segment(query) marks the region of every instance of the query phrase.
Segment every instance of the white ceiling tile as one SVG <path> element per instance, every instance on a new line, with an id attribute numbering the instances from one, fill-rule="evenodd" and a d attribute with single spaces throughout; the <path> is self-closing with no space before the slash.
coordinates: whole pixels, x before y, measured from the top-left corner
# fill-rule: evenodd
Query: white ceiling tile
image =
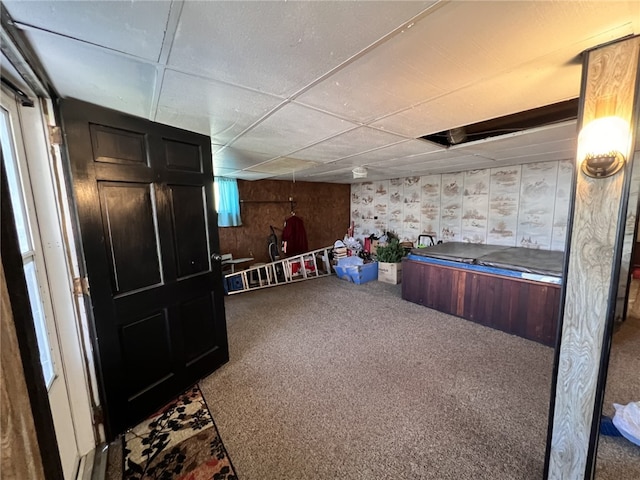
<path id="1" fill-rule="evenodd" d="M 444 159 L 432 160 L 414 164 L 395 167 L 396 170 L 408 172 L 423 171 L 433 172 L 439 168 L 444 168 L 452 172 L 476 169 L 487 168 L 498 165 L 495 161 L 481 157 L 471 156 L 462 156 L 460 157 L 456 157 Z"/>
<path id="2" fill-rule="evenodd" d="M 186 74 L 166 69 L 159 99 L 156 121 L 178 126 L 211 136 L 212 143 L 223 145 L 234 138 L 283 101 L 275 97 Z M 190 85 L 187 90 L 184 85 Z"/>
<path id="3" fill-rule="evenodd" d="M 384 130 L 416 138 L 452 128 L 471 124 L 579 97 L 581 68 L 576 65 L 566 65 L 561 68 L 534 66 L 525 68 L 478 83 L 377 121 L 373 125 Z M 501 92 L 500 96 L 486 95 L 488 91 Z M 550 82 L 554 82 L 554 89 L 544 89 Z"/>
<path id="4" fill-rule="evenodd" d="M 302 172 L 299 178 L 305 181 L 309 181 L 333 183 L 350 183 L 353 178 L 353 174 L 350 168 L 346 169 L 342 168 L 343 169 L 336 169 L 325 172 L 315 172 L 311 169 L 308 171 Z"/>
<path id="5" fill-rule="evenodd" d="M 283 157 L 254 166 L 248 168 L 245 170 L 250 171 L 264 173 L 268 173 L 274 175 L 289 174 L 294 175 L 299 171 L 306 170 L 318 164 L 314 162 L 302 160 L 295 158 Z"/>
<path id="6" fill-rule="evenodd" d="M 171 2 L 163 1 L 132 1 L 128 2 L 96 1 L 2 1 L 15 21 L 72 38 L 102 46 L 153 61 L 158 61 L 165 33 Z"/>
<path id="7" fill-rule="evenodd" d="M 341 165 L 348 165 L 357 166 L 390 162 L 391 164 L 394 159 L 415 155 L 423 154 L 431 152 L 444 151 L 444 147 L 422 140 L 407 140 L 407 141 L 396 144 L 340 160 L 335 163 Z"/>
<path id="8" fill-rule="evenodd" d="M 450 150 L 463 152 L 476 153 L 481 153 L 497 151 L 502 151 L 514 148 L 542 145 L 552 142 L 564 141 L 571 142 L 575 142 L 577 138 L 577 133 L 576 120 L 569 120 L 561 123 L 543 126 L 523 131 L 516 132 L 452 146 Z"/>
<path id="9" fill-rule="evenodd" d="M 221 168 L 214 165 L 214 175 L 217 177 L 224 177 L 235 178 L 235 173 L 238 172 L 238 169 L 230 168 Z"/>
<path id="10" fill-rule="evenodd" d="M 581 64 L 579 54 L 586 49 L 640 31 L 640 1 L 615 2 L 578 1 L 572 2 L 439 2 L 429 10 L 424 9 L 433 2 L 108 2 L 3 2 L 13 14 L 60 94 L 212 136 L 216 172 L 248 179 L 289 177 L 290 161 L 317 161 L 329 163 L 297 171 L 299 175 L 317 181 L 351 182 L 351 168 L 365 164 L 370 170 L 370 179 L 472 169 L 482 165 L 506 165 L 575 157 L 575 125 L 541 129 L 445 148 L 413 138 L 579 96 Z M 172 47 L 168 68 L 154 64 L 163 45 Z M 175 42 L 171 42 L 171 18 L 179 22 Z M 367 129 L 361 124 L 370 122 L 381 132 Z M 268 172 L 248 171 L 264 164 Z M 234 141 L 232 150 L 223 146 Z"/>
<path id="11" fill-rule="evenodd" d="M 416 72 L 410 66 L 413 61 L 412 57 L 418 53 L 407 44 L 407 48 L 400 57 L 394 52 L 387 53 L 383 51 L 387 46 L 378 47 L 372 54 L 365 56 L 326 79 L 297 98 L 300 103 L 326 110 L 351 120 L 365 123 L 443 94 L 447 91 L 430 83 L 429 77 Z M 390 42 L 398 42 L 396 38 Z"/>
<path id="12" fill-rule="evenodd" d="M 575 141 L 569 140 L 559 140 L 557 141 L 552 141 L 539 144 L 524 144 L 508 148 L 484 148 L 480 149 L 476 148 L 469 148 L 462 151 L 492 158 L 496 160 L 515 159 L 529 155 L 536 154 L 550 154 L 561 151 L 573 151 L 575 157 L 576 145 Z"/>
<path id="13" fill-rule="evenodd" d="M 316 164 L 307 169 L 296 173 L 296 178 L 307 178 L 315 176 L 322 175 L 334 174 L 338 172 L 343 172 L 347 171 L 351 172 L 352 167 L 348 166 L 346 167 L 335 164 Z M 290 172 L 287 176 L 287 178 L 291 179 L 291 175 Z"/>
<path id="14" fill-rule="evenodd" d="M 412 171 L 420 169 L 428 169 L 443 165 L 448 165 L 452 168 L 458 168 L 459 165 L 467 165 L 468 163 L 494 161 L 484 157 L 472 155 L 461 154 L 447 150 L 442 151 L 405 157 L 395 159 L 390 162 L 382 162 L 366 167 L 381 171 L 385 169 L 389 171 L 403 172 Z"/>
<path id="15" fill-rule="evenodd" d="M 342 174 L 344 175 L 337 176 L 332 179 L 327 179 L 323 180 L 323 182 L 328 183 L 347 184 L 351 184 L 353 182 L 353 178 L 347 174 Z"/>
<path id="16" fill-rule="evenodd" d="M 326 183 L 331 183 L 350 184 L 353 180 L 352 174 L 347 173 L 342 174 L 338 174 L 333 176 L 321 177 L 315 177 L 308 180 L 309 181 L 321 182 Z"/>
<path id="17" fill-rule="evenodd" d="M 284 156 L 337 134 L 355 128 L 353 124 L 321 112 L 298 105 L 290 103 L 280 109 L 233 142 L 233 147 L 276 156 Z"/>
<path id="18" fill-rule="evenodd" d="M 331 162 L 352 155 L 401 142 L 405 142 L 406 138 L 375 129 L 366 127 L 359 127 L 343 133 L 305 149 L 297 151 L 292 155 L 298 158 L 322 162 Z"/>
<path id="19" fill-rule="evenodd" d="M 520 164 L 541 162 L 563 160 L 574 160 L 576 157 L 576 151 L 573 147 L 572 149 L 561 149 L 553 151 L 537 152 L 533 151 L 523 152 L 515 152 L 510 155 L 496 155 L 496 163 L 504 166 L 511 165 L 516 165 Z"/>
<path id="20" fill-rule="evenodd" d="M 579 93 L 581 70 L 579 66 L 568 65 L 561 68 L 541 68 L 523 69 L 482 82 L 380 120 L 372 124 L 378 128 L 415 138 L 456 127 L 467 125 L 543 106 L 578 97 Z M 554 89 L 543 88 L 550 82 L 554 82 Z M 502 93 L 496 96 L 486 95 L 487 91 Z"/>
<path id="21" fill-rule="evenodd" d="M 559 45 L 570 46 L 570 54 L 565 60 L 572 60 L 584 48 L 576 42 L 581 39 L 593 46 L 603 42 L 593 37 L 601 32 L 602 22 L 608 22 L 608 30 L 626 25 L 627 33 L 633 33 L 633 26 L 628 23 L 630 8 L 628 4 L 618 4 L 610 8 L 603 2 L 451 2 L 435 8 L 411 27 L 377 47 L 373 52 L 358 59 L 299 97 L 301 103 L 321 108 L 349 119 L 365 122 L 399 111 L 490 78 L 500 72 L 510 72 L 515 67 L 555 52 Z M 414 137 L 438 131 L 441 122 L 452 116 L 451 127 L 474 122 L 483 115 L 485 105 L 476 105 L 480 97 L 467 98 L 467 102 L 454 104 L 447 97 L 446 104 L 452 112 L 448 115 L 446 109 L 438 109 L 429 123 L 428 108 L 423 117 L 425 125 L 416 125 L 416 129 L 389 129 L 401 133 L 412 132 Z M 539 65 L 534 65 L 531 72 L 517 73 L 519 80 L 535 73 Z M 466 121 L 460 121 L 455 111 L 467 109 Z M 507 79 L 503 84 L 513 90 L 520 83 Z M 577 85 L 572 94 L 577 97 L 580 68 L 577 64 Z M 621 37 L 623 32 L 607 32 L 610 38 Z M 485 102 L 495 101 L 494 95 L 484 95 Z M 538 107 L 535 95 L 527 99 Z M 483 91 L 503 92 L 501 87 Z M 514 111 L 521 111 L 522 107 L 513 104 Z M 424 130 L 430 123 L 437 129 Z M 494 111 L 503 111 L 500 104 Z"/>
<path id="22" fill-rule="evenodd" d="M 457 102 L 448 103 L 446 96 L 435 99 L 381 119 L 372 123 L 371 125 L 387 131 L 410 137 L 417 138 L 458 126 L 475 123 L 464 119 L 469 117 L 474 118 L 477 113 L 465 99 L 457 99 Z"/>
<path id="23" fill-rule="evenodd" d="M 433 166 L 428 169 L 415 171 L 410 173 L 411 176 L 417 176 L 430 175 L 462 172 L 472 170 L 492 168 L 496 166 L 495 164 L 481 165 L 476 164 L 472 165 L 466 165 L 455 166 L 454 168 L 446 166 Z"/>
<path id="24" fill-rule="evenodd" d="M 450 148 L 462 154 L 467 153 L 481 155 L 498 160 L 511 160 L 518 164 L 520 159 L 532 155 L 542 155 L 547 154 L 554 159 L 559 155 L 566 155 L 566 152 L 572 152 L 575 157 L 577 142 L 576 121 L 572 121 L 561 124 L 548 126 L 498 137 L 494 137 L 476 142 L 471 142 Z"/>
<path id="25" fill-rule="evenodd" d="M 237 170 L 245 169 L 265 162 L 273 158 L 269 155 L 261 154 L 244 150 L 240 151 L 230 147 L 226 147 L 213 154 L 213 165 L 222 168 L 233 168 Z"/>
<path id="26" fill-rule="evenodd" d="M 413 17 L 433 2 L 249 2 L 185 2 L 168 64 L 184 70 L 198 72 L 209 77 L 279 95 L 291 95 Z"/>
<path id="27" fill-rule="evenodd" d="M 391 165 L 394 168 L 400 168 L 411 167 L 417 165 L 431 164 L 440 161 L 452 162 L 450 164 L 455 164 L 460 157 L 456 155 L 452 155 L 452 152 L 448 151 L 444 151 L 442 152 L 435 152 L 430 154 L 418 155 L 400 158 L 393 161 Z"/>
<path id="28" fill-rule="evenodd" d="M 576 61 L 576 55 L 588 48 L 631 33 L 632 26 L 628 22 L 594 37 L 563 45 L 551 53 L 519 64 L 517 68 L 505 71 L 496 70 L 491 77 L 476 81 L 470 85 L 382 119 L 371 124 L 387 131 L 415 138 L 452 128 L 470 124 L 543 106 L 578 97 L 580 88 L 581 74 L 581 64 Z"/>
<path id="29" fill-rule="evenodd" d="M 272 177 L 272 175 L 267 173 L 263 173 L 247 171 L 238 171 L 233 174 L 233 178 L 252 181 L 268 179 Z"/>
<path id="30" fill-rule="evenodd" d="M 52 80 L 55 87 L 61 97 L 71 97 L 140 117 L 149 118 L 152 97 L 156 81 L 156 70 L 154 66 L 113 52 L 58 36 L 30 29 L 26 34 L 29 41 Z"/>

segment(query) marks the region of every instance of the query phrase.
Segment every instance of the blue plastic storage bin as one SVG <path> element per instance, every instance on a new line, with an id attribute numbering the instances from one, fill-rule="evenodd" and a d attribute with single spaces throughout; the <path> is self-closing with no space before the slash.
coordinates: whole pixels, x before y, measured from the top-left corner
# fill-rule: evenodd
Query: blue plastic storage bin
<path id="1" fill-rule="evenodd" d="M 338 277 L 353 283 L 360 284 L 375 280 L 378 278 L 378 263 L 376 262 L 354 266 L 335 266 L 334 268 Z"/>
<path id="2" fill-rule="evenodd" d="M 242 290 L 243 288 L 242 278 L 240 274 L 238 274 L 231 277 L 223 277 L 224 283 L 223 281 L 225 292 L 226 293 L 233 291 Z"/>

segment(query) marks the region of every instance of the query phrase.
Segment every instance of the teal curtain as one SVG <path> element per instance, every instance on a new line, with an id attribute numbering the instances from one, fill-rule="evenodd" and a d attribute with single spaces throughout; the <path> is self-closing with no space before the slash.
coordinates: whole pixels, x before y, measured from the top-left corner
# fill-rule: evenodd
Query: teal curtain
<path id="1" fill-rule="evenodd" d="M 238 226 L 242 225 L 240 213 L 240 205 L 237 181 L 236 179 L 221 177 L 214 178 L 214 185 L 217 211 L 218 215 L 218 227 L 225 227 Z"/>

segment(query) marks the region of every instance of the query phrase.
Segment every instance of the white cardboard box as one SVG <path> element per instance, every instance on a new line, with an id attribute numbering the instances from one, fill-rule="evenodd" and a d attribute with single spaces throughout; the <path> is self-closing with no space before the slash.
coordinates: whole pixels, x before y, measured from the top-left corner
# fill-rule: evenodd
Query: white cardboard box
<path id="1" fill-rule="evenodd" d="M 378 262 L 378 281 L 393 284 L 400 284 L 402 277 L 402 263 L 394 263 Z"/>

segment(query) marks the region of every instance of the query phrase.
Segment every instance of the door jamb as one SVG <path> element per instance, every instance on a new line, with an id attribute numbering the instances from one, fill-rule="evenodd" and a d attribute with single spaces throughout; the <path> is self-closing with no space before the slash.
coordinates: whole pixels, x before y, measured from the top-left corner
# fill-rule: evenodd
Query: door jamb
<path id="1" fill-rule="evenodd" d="M 2 261 L 12 310 L 13 310 L 15 327 L 26 385 L 29 393 L 29 398 L 44 471 L 46 479 L 63 479 L 62 466 L 58 451 L 58 446 L 46 387 L 41 369 L 36 337 L 22 264 L 15 227 L 13 221 L 2 221 L 0 229 L 0 234 L 2 238 L 0 245 Z M 0 194 L 0 201 L 3 218 L 13 219 L 13 212 L 10 201 L 4 166 L 4 159 L 2 159 Z M 24 320 L 16 322 L 18 318 Z"/>

